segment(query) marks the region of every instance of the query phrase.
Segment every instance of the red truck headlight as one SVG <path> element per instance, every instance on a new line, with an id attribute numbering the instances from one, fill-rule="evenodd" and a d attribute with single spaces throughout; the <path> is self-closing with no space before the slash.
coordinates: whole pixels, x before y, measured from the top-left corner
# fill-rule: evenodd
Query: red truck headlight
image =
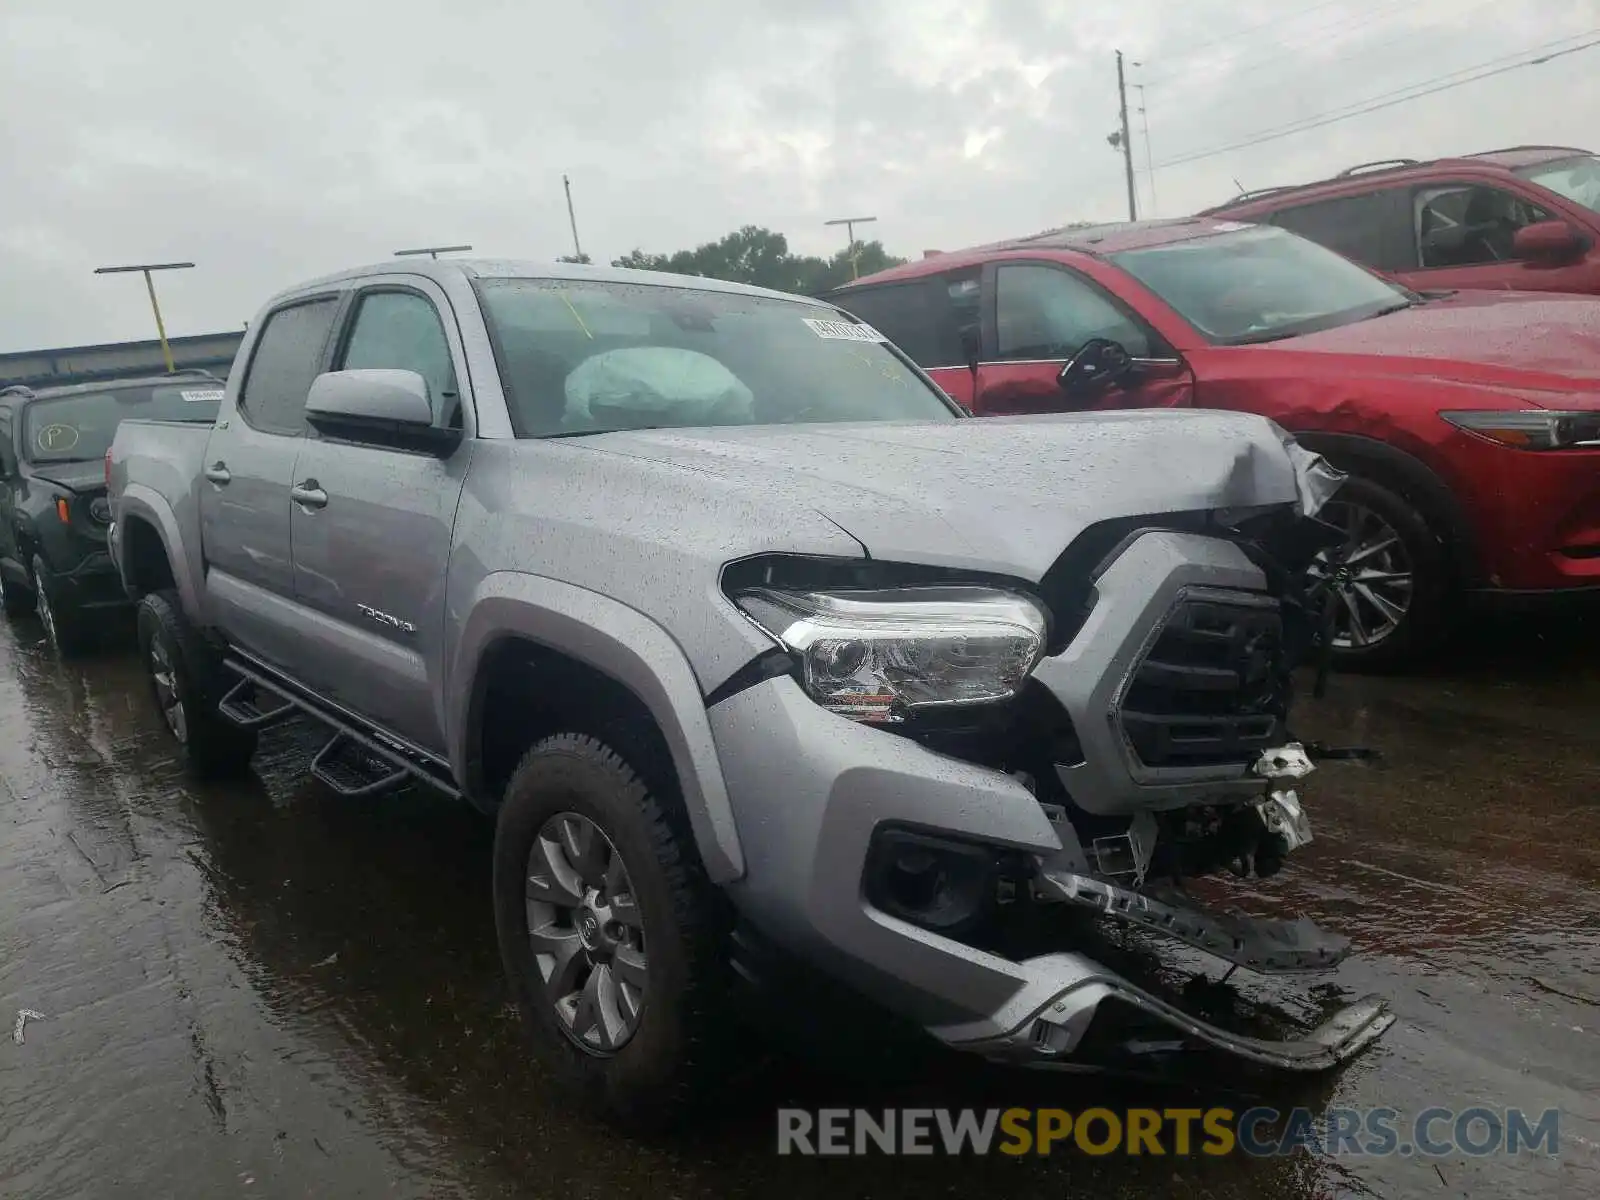
<path id="1" fill-rule="evenodd" d="M 1526 450 L 1555 450 L 1580 447 L 1600 447 L 1600 412 L 1585 412 L 1538 410 L 1444 411 L 1438 415 L 1456 427 L 1506 446 Z"/>

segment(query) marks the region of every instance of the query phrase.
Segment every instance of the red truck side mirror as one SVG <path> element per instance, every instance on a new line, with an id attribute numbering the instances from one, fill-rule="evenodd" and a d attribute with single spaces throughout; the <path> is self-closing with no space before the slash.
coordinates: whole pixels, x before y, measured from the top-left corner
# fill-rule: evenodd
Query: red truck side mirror
<path id="1" fill-rule="evenodd" d="M 1524 226 L 1514 234 L 1512 246 L 1515 258 L 1531 262 L 1549 264 L 1563 263 L 1581 256 L 1588 247 L 1587 239 L 1565 221 L 1551 220 Z"/>

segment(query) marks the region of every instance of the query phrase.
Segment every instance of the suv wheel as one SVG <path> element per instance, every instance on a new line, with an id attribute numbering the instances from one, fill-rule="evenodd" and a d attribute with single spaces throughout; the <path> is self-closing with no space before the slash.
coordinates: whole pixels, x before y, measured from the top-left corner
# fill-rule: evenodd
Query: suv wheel
<path id="1" fill-rule="evenodd" d="M 0 570 L 0 609 L 8 619 L 25 615 L 34 610 L 34 598 L 31 592 L 21 585 L 8 585 L 3 570 Z"/>
<path id="2" fill-rule="evenodd" d="M 657 1130 L 678 1120 L 718 1077 L 716 1048 L 728 1037 L 723 1001 L 730 991 L 718 917 L 720 898 L 703 875 L 686 830 L 677 829 L 650 786 L 618 753 L 596 738 L 570 733 L 547 738 L 529 750 L 511 778 L 497 821 L 493 878 L 496 925 L 503 961 L 534 1049 L 582 1098 L 631 1130 Z"/>
<path id="3" fill-rule="evenodd" d="M 82 651 L 87 641 L 87 633 L 80 612 L 63 596 L 61 586 L 40 557 L 36 555 L 32 560 L 32 575 L 37 615 L 52 648 L 62 657 L 71 657 Z"/>
<path id="4" fill-rule="evenodd" d="M 1332 592 L 1334 604 L 1333 661 L 1351 669 L 1384 669 L 1408 664 L 1438 643 L 1447 631 L 1446 606 L 1450 575 L 1443 545 L 1420 514 L 1402 496 L 1366 478 L 1352 475 L 1319 515 L 1319 519 L 1345 530 L 1345 543 L 1319 555 L 1312 567 L 1312 597 L 1322 602 Z"/>
<path id="5" fill-rule="evenodd" d="M 220 667 L 217 655 L 183 616 L 176 593 L 159 592 L 144 596 L 137 609 L 138 644 L 156 706 L 187 770 L 202 778 L 236 777 L 247 769 L 256 746 L 256 731 L 242 729 L 227 721 L 218 711 Z"/>

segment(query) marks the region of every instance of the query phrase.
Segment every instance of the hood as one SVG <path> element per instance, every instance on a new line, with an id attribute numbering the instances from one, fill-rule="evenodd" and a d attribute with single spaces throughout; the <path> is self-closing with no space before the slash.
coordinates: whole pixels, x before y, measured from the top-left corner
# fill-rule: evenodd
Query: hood
<path id="1" fill-rule="evenodd" d="M 1337 328 L 1249 348 L 1285 354 L 1330 355 L 1372 359 L 1364 367 L 1381 374 L 1430 377 L 1464 383 L 1542 391 L 1600 394 L 1600 301 L 1588 296 L 1528 293 L 1458 292 L 1397 312 Z"/>
<path id="2" fill-rule="evenodd" d="M 103 460 L 96 459 L 86 462 L 68 462 L 34 463 L 28 466 L 32 476 L 79 494 L 105 490 L 105 468 Z"/>
<path id="3" fill-rule="evenodd" d="M 1316 487 L 1314 457 L 1290 445 L 1280 427 L 1259 416 L 1227 412 L 1147 410 L 1139 411 L 964 419 L 937 423 L 868 423 L 646 431 L 596 435 L 583 441 L 589 447 L 709 476 L 773 505 L 817 510 L 855 538 L 875 558 L 999 573 L 1037 581 L 1084 528 L 1102 521 L 1139 515 L 1298 503 L 1304 491 Z"/>

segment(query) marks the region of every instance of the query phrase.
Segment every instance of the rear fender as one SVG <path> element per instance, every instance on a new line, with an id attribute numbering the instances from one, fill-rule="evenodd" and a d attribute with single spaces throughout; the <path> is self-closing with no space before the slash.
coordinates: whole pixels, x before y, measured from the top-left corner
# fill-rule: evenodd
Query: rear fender
<path id="1" fill-rule="evenodd" d="M 129 482 L 117 500 L 120 551 L 117 564 L 124 588 L 131 596 L 136 595 L 135 580 L 128 564 L 128 528 L 134 521 L 141 521 L 154 530 L 162 546 L 184 610 L 192 620 L 199 619 L 203 612 L 202 600 L 185 547 L 186 543 L 177 518 L 168 502 L 158 492 L 144 485 Z M 192 536 L 199 536 L 196 528 Z"/>

